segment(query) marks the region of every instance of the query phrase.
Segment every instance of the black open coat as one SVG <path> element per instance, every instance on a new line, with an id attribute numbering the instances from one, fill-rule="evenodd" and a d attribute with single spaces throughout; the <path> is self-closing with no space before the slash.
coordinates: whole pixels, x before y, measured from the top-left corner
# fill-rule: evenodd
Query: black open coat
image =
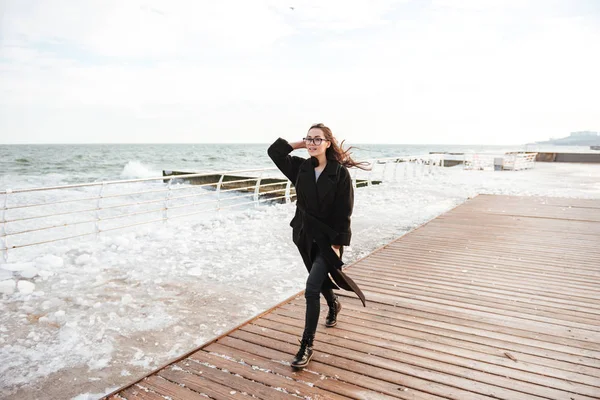
<path id="1" fill-rule="evenodd" d="M 365 298 L 359 287 L 342 270 L 343 263 L 330 246 L 335 245 L 341 245 L 340 254 L 343 254 L 343 245 L 350 245 L 351 235 L 350 220 L 353 208 L 354 195 L 351 177 L 346 167 L 341 165 L 336 160 L 328 160 L 324 170 L 316 182 L 314 169 L 318 162 L 315 158 L 306 159 L 289 155 L 294 149 L 285 139 L 279 138 L 268 148 L 268 155 L 287 178 L 294 184 L 296 191 L 296 213 L 289 225 L 293 228 L 293 240 L 301 255 L 306 268 L 310 271 L 315 257 L 320 253 L 330 266 L 330 274 L 334 281 L 326 279 L 324 284 L 334 289 L 340 288 L 355 292 L 365 306 Z"/>

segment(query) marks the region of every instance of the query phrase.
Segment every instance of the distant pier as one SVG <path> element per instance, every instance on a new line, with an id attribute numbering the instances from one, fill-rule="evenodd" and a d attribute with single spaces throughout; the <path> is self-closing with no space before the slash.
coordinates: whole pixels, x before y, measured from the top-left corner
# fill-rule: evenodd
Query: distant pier
<path id="1" fill-rule="evenodd" d="M 567 153 L 545 152 L 538 152 L 536 159 L 536 161 L 541 162 L 554 162 L 577 163 L 600 163 L 600 153 Z"/>
<path id="2" fill-rule="evenodd" d="M 200 176 L 180 178 L 192 185 L 204 185 L 209 189 L 216 189 L 221 181 L 220 190 L 224 191 L 231 190 L 250 193 L 255 191 L 256 181 L 260 178 L 249 176 L 211 174 Z M 265 177 L 260 179 L 260 185 L 258 188 L 258 196 L 266 198 L 281 197 L 281 191 L 285 190 L 288 180 L 279 178 L 271 178 Z M 165 182 L 174 177 L 188 175 L 197 174 L 197 172 L 171 171 L 163 170 L 162 173 L 165 178 Z M 356 187 L 368 186 L 368 181 L 363 179 L 356 179 Z M 290 198 L 295 199 L 295 190 L 292 184 L 290 191 Z M 382 183 L 378 180 L 372 180 L 370 184 L 375 185 Z M 276 199 L 284 203 L 286 199 Z"/>

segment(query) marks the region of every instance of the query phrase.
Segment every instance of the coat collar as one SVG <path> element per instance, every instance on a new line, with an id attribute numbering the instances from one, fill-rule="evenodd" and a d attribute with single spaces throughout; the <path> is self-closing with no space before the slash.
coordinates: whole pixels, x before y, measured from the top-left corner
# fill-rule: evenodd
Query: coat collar
<path id="1" fill-rule="evenodd" d="M 314 166 L 310 159 L 308 159 L 301 164 L 299 172 L 302 176 L 302 181 L 306 182 L 302 187 L 308 198 L 318 200 L 318 204 L 321 205 L 323 200 L 336 185 L 336 177 L 339 164 L 336 160 L 328 160 L 327 163 L 318 180 L 315 182 Z"/>
<path id="2" fill-rule="evenodd" d="M 331 176 L 333 175 L 333 176 L 337 175 L 337 167 L 339 163 L 337 161 L 333 160 L 327 160 L 327 163 L 325 168 L 323 172 Z M 305 160 L 300 166 L 300 171 L 304 172 L 311 171 L 314 173 L 314 167 L 312 161 L 312 157 L 310 158 Z"/>

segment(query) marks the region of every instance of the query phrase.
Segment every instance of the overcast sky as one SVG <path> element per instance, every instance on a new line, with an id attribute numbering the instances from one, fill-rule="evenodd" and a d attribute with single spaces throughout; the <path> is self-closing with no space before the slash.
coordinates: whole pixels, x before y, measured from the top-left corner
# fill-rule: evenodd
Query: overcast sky
<path id="1" fill-rule="evenodd" d="M 356 143 L 518 144 L 568 135 L 571 131 L 600 129 L 600 0 L 288 0 L 209 0 L 0 0 L 0 143 L 49 143 L 270 142 L 275 137 L 302 138 L 310 124 L 320 121 L 330 125 L 337 137 Z"/>

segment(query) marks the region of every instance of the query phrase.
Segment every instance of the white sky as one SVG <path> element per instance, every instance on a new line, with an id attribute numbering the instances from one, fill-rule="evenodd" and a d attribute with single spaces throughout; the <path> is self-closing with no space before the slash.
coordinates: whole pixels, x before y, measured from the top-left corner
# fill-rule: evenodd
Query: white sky
<path id="1" fill-rule="evenodd" d="M 321 121 L 331 126 L 337 137 L 356 143 L 518 144 L 568 135 L 571 131 L 600 129 L 600 1 L 596 0 L 293 0 L 285 1 L 265 0 L 207 1 L 185 0 L 0 0 L 0 143 L 271 142 L 274 137 L 301 138 L 310 124 Z"/>

